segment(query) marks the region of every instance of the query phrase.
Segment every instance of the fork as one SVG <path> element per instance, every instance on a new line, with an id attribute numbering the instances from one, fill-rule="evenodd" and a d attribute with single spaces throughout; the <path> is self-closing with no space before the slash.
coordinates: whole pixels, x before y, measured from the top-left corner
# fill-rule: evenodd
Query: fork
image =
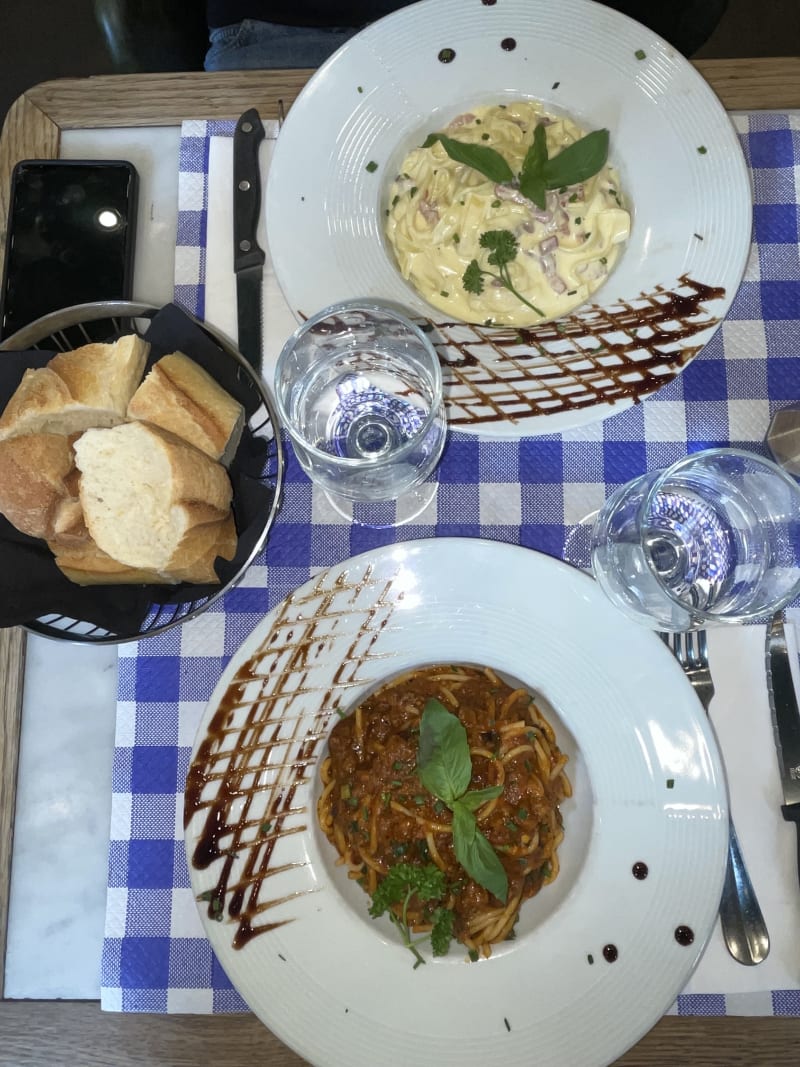
<path id="1" fill-rule="evenodd" d="M 755 965 L 766 959 L 770 948 L 768 931 L 743 858 L 732 817 L 729 810 L 729 844 L 725 878 L 719 912 L 723 936 L 729 952 L 734 959 L 745 965 Z M 704 630 L 660 635 L 677 659 L 698 696 L 707 714 L 715 689 L 708 661 L 707 636 Z"/>

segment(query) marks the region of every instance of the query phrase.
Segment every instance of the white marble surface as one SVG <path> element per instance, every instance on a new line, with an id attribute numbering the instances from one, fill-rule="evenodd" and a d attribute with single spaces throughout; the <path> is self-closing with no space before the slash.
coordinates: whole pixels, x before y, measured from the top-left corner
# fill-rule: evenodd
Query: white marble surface
<path id="1" fill-rule="evenodd" d="M 105 905 L 118 652 L 114 646 L 77 646 L 32 635 L 28 637 L 8 933 L 5 995 L 10 998 L 93 998 L 98 996 Z"/>
<path id="2" fill-rule="evenodd" d="M 118 653 L 115 646 L 91 647 L 30 636 L 27 650 L 4 993 L 8 998 L 98 998 L 105 906 Z M 62 134 L 61 154 L 66 158 L 128 159 L 135 164 L 141 179 L 133 298 L 159 305 L 172 299 L 177 208 L 179 127 L 73 131 Z"/>

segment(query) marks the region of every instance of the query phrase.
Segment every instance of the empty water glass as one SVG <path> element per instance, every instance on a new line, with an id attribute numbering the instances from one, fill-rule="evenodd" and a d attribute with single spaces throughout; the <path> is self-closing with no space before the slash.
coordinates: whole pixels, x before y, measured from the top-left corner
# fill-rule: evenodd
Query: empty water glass
<path id="1" fill-rule="evenodd" d="M 664 470 L 648 473 L 616 490 L 606 501 L 595 521 L 590 541 L 593 574 L 611 600 L 628 616 L 658 630 L 681 631 L 717 623 L 736 623 L 769 615 L 800 595 L 800 485 L 771 461 L 741 450 L 720 448 L 692 454 Z"/>
<path id="2" fill-rule="evenodd" d="M 435 492 L 435 483 L 423 484 L 435 470 L 445 445 L 446 427 L 441 370 L 435 349 L 422 330 L 395 309 L 365 301 L 350 301 L 327 308 L 304 322 L 286 343 L 277 362 L 275 383 L 277 406 L 299 462 L 310 478 L 320 485 L 337 511 L 352 518 L 352 502 L 397 501 L 395 522 L 408 521 L 426 507 Z"/>

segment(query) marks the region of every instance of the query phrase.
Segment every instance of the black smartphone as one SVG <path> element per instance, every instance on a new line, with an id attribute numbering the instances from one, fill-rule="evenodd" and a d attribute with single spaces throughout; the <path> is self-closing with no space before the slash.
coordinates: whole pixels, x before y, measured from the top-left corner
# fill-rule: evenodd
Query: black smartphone
<path id="1" fill-rule="evenodd" d="M 6 338 L 46 313 L 86 302 L 131 299 L 135 239 L 138 176 L 133 164 L 124 161 L 28 160 L 19 162 L 13 171 L 0 315 L 0 338 Z"/>

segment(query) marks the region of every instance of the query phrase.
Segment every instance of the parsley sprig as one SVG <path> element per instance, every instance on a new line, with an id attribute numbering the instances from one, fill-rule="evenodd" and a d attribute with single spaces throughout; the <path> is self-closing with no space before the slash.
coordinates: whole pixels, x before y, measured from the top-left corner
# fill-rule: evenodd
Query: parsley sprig
<path id="1" fill-rule="evenodd" d="M 480 295 L 484 290 L 484 275 L 497 279 L 523 303 L 539 315 L 544 316 L 543 312 L 524 297 L 514 286 L 509 273 L 508 264 L 516 258 L 519 248 L 517 240 L 509 230 L 491 230 L 480 234 L 479 243 L 482 248 L 489 249 L 488 264 L 498 268 L 497 273 L 482 268 L 476 259 L 471 260 L 462 277 L 462 283 L 465 291 Z"/>
<path id="2" fill-rule="evenodd" d="M 417 773 L 425 788 L 450 808 L 453 814 L 452 828 L 454 852 L 459 863 L 471 878 L 505 903 L 508 893 L 508 878 L 500 860 L 487 838 L 478 828 L 475 813 L 480 806 L 502 794 L 502 786 L 492 786 L 477 790 L 467 791 L 472 775 L 472 764 L 466 731 L 460 720 L 435 699 L 428 699 L 421 718 Z"/>
<path id="3" fill-rule="evenodd" d="M 552 158 L 548 156 L 545 127 L 540 124 L 535 127 L 532 143 L 526 154 L 520 174 L 516 178 L 509 164 L 499 152 L 487 146 L 462 142 L 439 133 L 430 134 L 423 144 L 424 149 L 439 141 L 451 158 L 470 167 L 496 183 L 507 184 L 516 181 L 523 196 L 531 200 L 542 210 L 546 210 L 546 191 L 573 185 L 586 180 L 599 172 L 608 159 L 609 131 L 604 129 L 593 131 L 564 148 Z"/>
<path id="4" fill-rule="evenodd" d="M 408 916 L 408 908 L 414 896 L 421 904 L 442 900 L 446 892 L 445 874 L 434 864 L 419 866 L 402 862 L 393 866 L 379 884 L 372 896 L 370 914 L 376 919 L 388 911 L 390 919 L 399 930 L 403 943 L 415 957 L 414 969 L 426 962 L 417 947 L 421 942 L 430 941 L 434 957 L 448 953 L 453 930 L 454 912 L 442 905 L 434 909 L 431 916 L 432 927 L 430 933 L 412 939 Z M 395 909 L 399 904 L 400 908 L 399 915 Z"/>

